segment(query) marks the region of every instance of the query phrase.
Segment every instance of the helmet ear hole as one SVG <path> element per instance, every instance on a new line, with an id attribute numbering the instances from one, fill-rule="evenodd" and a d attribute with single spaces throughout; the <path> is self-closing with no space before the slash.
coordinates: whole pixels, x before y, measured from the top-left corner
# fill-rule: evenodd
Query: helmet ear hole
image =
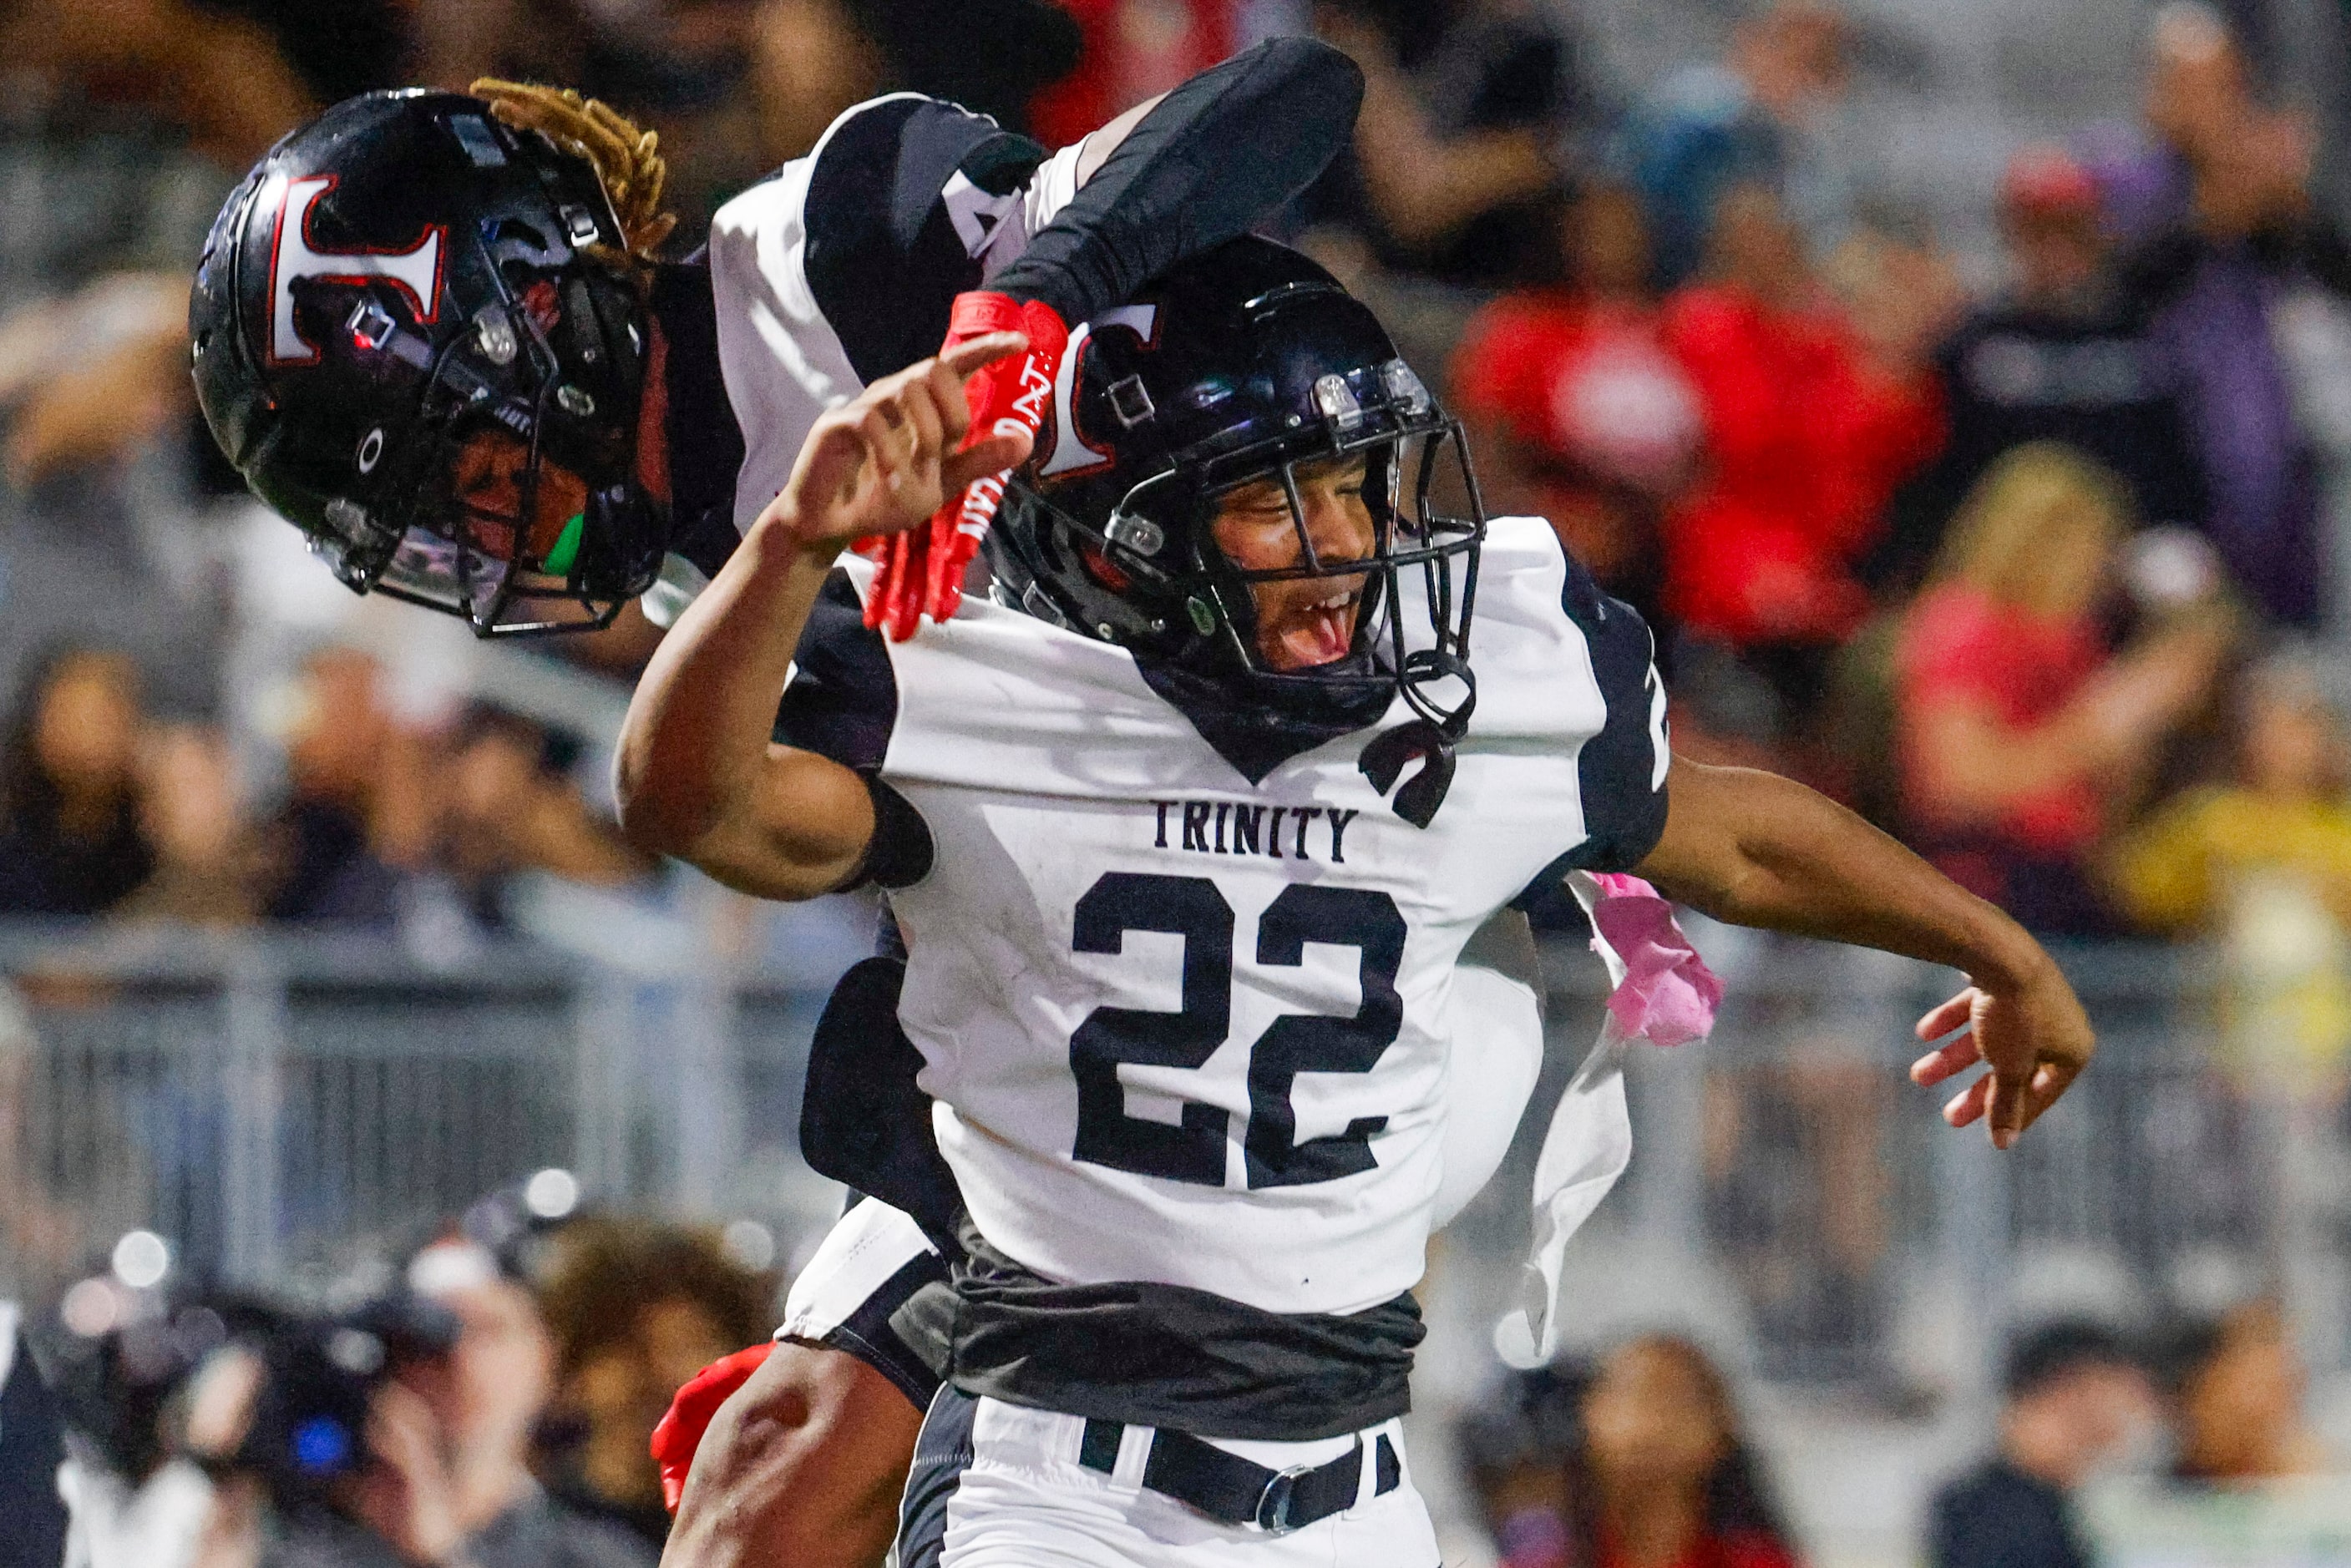
<path id="1" fill-rule="evenodd" d="M 1130 590 L 1134 585 L 1132 576 L 1113 564 L 1102 550 L 1090 543 L 1081 543 L 1078 547 L 1080 557 L 1087 572 L 1098 584 L 1112 593 L 1122 594 Z"/>

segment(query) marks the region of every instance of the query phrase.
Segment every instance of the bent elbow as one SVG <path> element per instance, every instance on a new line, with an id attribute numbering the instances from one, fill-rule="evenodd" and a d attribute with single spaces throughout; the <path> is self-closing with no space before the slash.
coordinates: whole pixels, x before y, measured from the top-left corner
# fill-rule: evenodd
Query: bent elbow
<path id="1" fill-rule="evenodd" d="M 624 746 L 615 766 L 613 787 L 618 826 L 624 840 L 640 853 L 691 860 L 695 846 L 706 837 L 716 820 L 715 802 L 708 791 L 690 786 L 657 769 Z"/>

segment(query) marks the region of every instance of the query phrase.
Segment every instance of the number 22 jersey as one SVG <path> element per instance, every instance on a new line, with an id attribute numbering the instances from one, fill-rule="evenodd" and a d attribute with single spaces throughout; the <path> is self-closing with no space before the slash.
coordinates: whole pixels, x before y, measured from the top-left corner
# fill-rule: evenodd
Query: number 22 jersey
<path id="1" fill-rule="evenodd" d="M 1479 693 L 1447 800 L 1426 829 L 1401 818 L 1358 764 L 1366 744 L 1411 715 L 1399 699 L 1381 724 L 1318 741 L 1272 763 L 1211 742 L 1215 717 L 1170 699 L 1125 650 L 981 599 L 904 644 L 886 643 L 861 622 L 872 566 L 845 559 L 811 618 L 779 714 L 777 737 L 876 775 L 913 813 L 883 812 L 873 858 L 908 950 L 898 1020 L 921 1055 L 939 1145 L 979 1234 L 1017 1263 L 1056 1282 L 1151 1282 L 1193 1288 L 1272 1313 L 1349 1314 L 1391 1299 L 1418 1281 L 1441 1171 L 1449 1066 L 1444 1023 L 1463 944 L 1520 893 L 1573 869 L 1623 870 L 1643 859 L 1662 831 L 1669 757 L 1648 632 L 1634 610 L 1600 594 L 1540 519 L 1494 522 L 1484 555 L 1472 655 Z"/>

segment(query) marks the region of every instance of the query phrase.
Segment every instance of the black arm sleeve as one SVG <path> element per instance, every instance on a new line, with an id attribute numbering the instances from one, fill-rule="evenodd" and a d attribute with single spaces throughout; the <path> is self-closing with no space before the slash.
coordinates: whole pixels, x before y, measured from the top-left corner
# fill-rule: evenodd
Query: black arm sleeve
<path id="1" fill-rule="evenodd" d="M 1115 305 L 1176 263 L 1244 234 L 1311 183 L 1351 137 L 1364 87 L 1361 71 L 1343 54 L 1311 39 L 1270 40 L 1188 80 L 1144 117 L 1057 217 L 1033 237 L 1024 254 L 998 276 L 993 286 L 1015 298 L 1041 300 L 1073 325 Z"/>

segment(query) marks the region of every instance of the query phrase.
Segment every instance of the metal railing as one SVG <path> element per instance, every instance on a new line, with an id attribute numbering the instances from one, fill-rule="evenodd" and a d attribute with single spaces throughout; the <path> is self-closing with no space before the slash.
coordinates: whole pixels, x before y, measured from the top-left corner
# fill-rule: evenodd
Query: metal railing
<path id="1" fill-rule="evenodd" d="M 799 1162 L 795 1138 L 805 1052 L 822 994 L 758 971 L 705 964 L 631 972 L 520 942 L 426 966 L 392 944 L 288 936 L 17 929 L 0 932 L 0 969 L 15 1002 L 0 1023 L 0 1288 L 38 1293 L 86 1269 L 126 1229 L 152 1227 L 235 1279 L 269 1280 L 406 1236 L 495 1186 L 561 1165 L 598 1199 L 679 1214 L 761 1219 L 792 1249 L 820 1234 L 838 1193 Z M 1634 1164 L 1571 1254 L 1571 1333 L 1594 1338 L 1661 1317 L 1699 1330 L 1771 1381 L 1980 1395 L 2005 1324 L 2061 1306 L 2134 1312 L 2258 1282 L 2285 1291 L 2319 1369 L 2346 1363 L 2338 1114 L 2250 1099 L 2208 1064 L 2214 977 L 2198 954 L 2103 948 L 2065 956 L 2103 1033 L 2102 1057 L 2064 1106 L 2008 1156 L 1940 1126 L 1935 1096 L 1907 1085 L 1911 1023 L 1955 977 L 1901 961 L 1703 928 L 1698 938 L 1729 981 L 1730 1001 L 1712 1044 L 1636 1054 L 1628 1070 L 1636 1133 Z M 1545 1079 L 1505 1168 L 1432 1253 L 1430 1376 L 1464 1388 L 1490 1364 L 1486 1331 L 1512 1300 L 1527 1231 L 1526 1189 L 1550 1100 L 1597 1032 L 1600 969 L 1576 942 L 1546 950 L 1551 1004 Z"/>

